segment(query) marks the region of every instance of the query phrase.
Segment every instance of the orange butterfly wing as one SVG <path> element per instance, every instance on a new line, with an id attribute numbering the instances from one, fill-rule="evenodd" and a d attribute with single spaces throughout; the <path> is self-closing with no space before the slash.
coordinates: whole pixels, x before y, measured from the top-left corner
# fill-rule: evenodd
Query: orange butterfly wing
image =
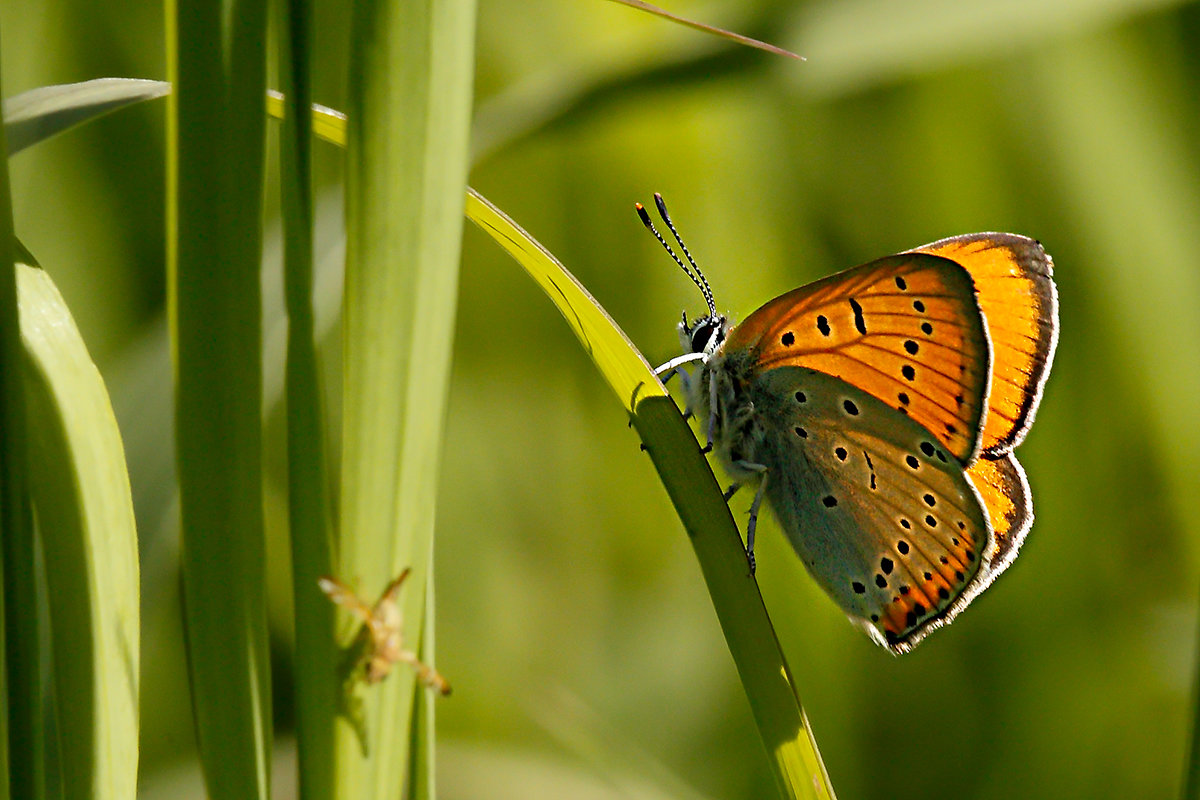
<path id="1" fill-rule="evenodd" d="M 1033 523 L 1033 513 L 1030 489 L 1023 469 L 1012 453 L 996 458 L 981 458 L 967 469 L 967 474 L 980 496 L 987 511 L 994 533 L 994 544 L 990 552 L 984 555 L 988 573 L 982 579 L 980 590 L 1006 569 L 1015 557 Z"/>
<path id="2" fill-rule="evenodd" d="M 977 233 L 940 240 L 910 251 L 942 256 L 957 262 L 971 274 L 977 290 L 979 305 L 986 319 L 992 347 L 991 387 L 980 446 L 983 456 L 995 456 L 1008 452 L 1022 441 L 1033 420 L 1052 361 L 1057 339 L 1057 292 L 1052 278 L 1054 265 L 1039 243 L 1026 237 L 1001 233 Z"/>
<path id="3" fill-rule="evenodd" d="M 985 411 L 991 365 L 988 335 L 970 274 L 952 260 L 934 255 L 916 253 L 885 257 L 794 290 L 767 303 L 730 331 L 724 346 L 725 350 L 750 349 L 759 370 L 791 365 L 807 367 L 845 380 L 918 421 L 961 461 L 969 464 L 979 452 L 981 422 Z"/>

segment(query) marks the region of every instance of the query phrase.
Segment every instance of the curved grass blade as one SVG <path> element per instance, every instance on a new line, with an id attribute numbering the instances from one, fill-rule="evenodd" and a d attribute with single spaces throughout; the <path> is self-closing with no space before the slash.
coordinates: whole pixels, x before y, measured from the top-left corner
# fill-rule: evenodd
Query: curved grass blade
<path id="1" fill-rule="evenodd" d="M 701 455 L 693 434 L 643 357 L 577 280 L 541 245 L 478 193 L 469 189 L 466 214 L 513 256 L 554 302 L 619 399 L 625 404 L 692 542 L 721 625 L 767 751 L 782 798 L 833 798 L 834 793 L 754 578 L 750 575 L 740 535 L 708 462 Z"/>
<path id="2" fill-rule="evenodd" d="M 28 147 L 82 123 L 135 103 L 164 96 L 170 93 L 171 85 L 163 81 L 117 78 L 105 78 L 76 83 L 50 86 L 33 89 L 3 102 L 3 115 L 7 138 L 7 151 L 10 156 Z"/>
<path id="3" fill-rule="evenodd" d="M 54 678 L 64 794 L 69 797 L 121 800 L 135 797 L 138 760 L 139 577 L 135 522 L 122 442 L 104 383 L 62 298 L 46 272 L 20 264 L 17 269 L 28 420 L 30 485 L 45 560 L 54 660 Z"/>

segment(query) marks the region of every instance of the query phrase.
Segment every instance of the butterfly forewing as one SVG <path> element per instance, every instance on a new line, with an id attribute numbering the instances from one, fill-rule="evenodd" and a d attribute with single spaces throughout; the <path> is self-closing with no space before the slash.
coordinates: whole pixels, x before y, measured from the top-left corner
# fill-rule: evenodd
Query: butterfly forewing
<path id="1" fill-rule="evenodd" d="M 1053 279 L 1052 261 L 1037 241 L 1017 235 L 1000 233 L 979 233 L 945 239 L 917 248 L 913 251 L 943 256 L 961 264 L 973 278 L 992 344 L 993 368 L 987 413 L 981 439 L 981 452 L 998 456 L 1020 443 L 1032 422 L 1052 361 L 1057 339 L 1057 295 Z"/>
<path id="2" fill-rule="evenodd" d="M 794 290 L 766 304 L 730 332 L 725 350 L 749 349 L 761 371 L 787 366 L 809 367 L 850 382 L 919 423 L 959 460 L 969 462 L 977 454 L 981 421 L 986 405 L 990 367 L 990 350 L 984 318 L 977 303 L 971 276 L 953 260 L 917 253 L 884 258 Z"/>
<path id="3" fill-rule="evenodd" d="M 843 609 L 881 643 L 900 653 L 908 650 L 932 630 L 948 621 L 979 591 L 973 587 L 986 571 L 985 557 L 995 549 L 990 524 L 977 492 L 964 474 L 962 462 L 923 427 L 874 396 L 835 377 L 803 367 L 782 367 L 760 374 L 749 391 L 760 427 L 748 449 L 766 467 L 767 497 L 793 545 L 812 574 Z"/>

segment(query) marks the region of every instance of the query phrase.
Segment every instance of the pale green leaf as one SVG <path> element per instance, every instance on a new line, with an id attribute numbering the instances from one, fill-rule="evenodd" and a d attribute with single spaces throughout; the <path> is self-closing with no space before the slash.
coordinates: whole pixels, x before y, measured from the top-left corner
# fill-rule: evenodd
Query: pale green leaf
<path id="1" fill-rule="evenodd" d="M 161 81 L 119 78 L 104 78 L 77 83 L 40 87 L 3 101 L 3 117 L 6 128 L 8 151 L 10 156 L 28 147 L 82 123 L 135 103 L 168 95 L 171 89 L 171 84 Z"/>
<path id="2" fill-rule="evenodd" d="M 122 442 L 104 383 L 62 298 L 46 271 L 18 264 L 18 286 L 25 368 L 31 492 L 44 553 L 51 622 L 63 786 L 67 797 L 100 800 L 131 800 L 135 797 L 138 762 L 139 575 L 135 521 Z"/>

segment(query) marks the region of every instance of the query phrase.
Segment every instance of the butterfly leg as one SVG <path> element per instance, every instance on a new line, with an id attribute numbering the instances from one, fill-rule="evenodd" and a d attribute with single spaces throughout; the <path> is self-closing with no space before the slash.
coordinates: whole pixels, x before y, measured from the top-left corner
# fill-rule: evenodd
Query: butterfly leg
<path id="1" fill-rule="evenodd" d="M 751 574 L 755 573 L 756 565 L 754 554 L 754 538 L 761 504 L 765 493 L 765 489 L 768 478 L 766 466 L 755 464 L 746 464 L 746 466 L 760 472 L 761 476 L 756 493 L 751 505 L 747 529 L 747 553 Z"/>
<path id="2" fill-rule="evenodd" d="M 681 382 L 681 388 L 685 397 L 690 398 L 691 394 L 691 383 L 692 375 L 687 371 L 681 368 L 676 368 L 667 378 L 663 380 L 664 386 L 672 375 L 678 374 Z M 685 421 L 690 420 L 694 415 L 693 411 L 690 407 L 686 407 L 683 414 Z"/>
<path id="3" fill-rule="evenodd" d="M 686 396 L 690 396 L 691 380 L 691 374 L 685 370 L 678 368 L 671 374 L 679 374 L 682 388 Z"/>
<path id="4" fill-rule="evenodd" d="M 746 548 L 751 574 L 756 571 L 756 563 L 754 555 L 754 542 L 759 512 L 764 495 L 767 478 L 767 467 L 761 464 L 745 461 L 739 461 L 734 464 L 739 468 L 747 471 L 756 472 L 760 475 L 759 483 L 750 510 L 746 534 Z M 728 502 L 743 484 L 734 482 L 723 494 L 724 499 Z"/>
<path id="5" fill-rule="evenodd" d="M 709 383 L 710 405 L 710 410 L 707 428 L 707 442 L 702 451 L 705 455 L 713 450 L 715 428 L 718 410 L 718 385 L 715 377 L 710 376 Z"/>

